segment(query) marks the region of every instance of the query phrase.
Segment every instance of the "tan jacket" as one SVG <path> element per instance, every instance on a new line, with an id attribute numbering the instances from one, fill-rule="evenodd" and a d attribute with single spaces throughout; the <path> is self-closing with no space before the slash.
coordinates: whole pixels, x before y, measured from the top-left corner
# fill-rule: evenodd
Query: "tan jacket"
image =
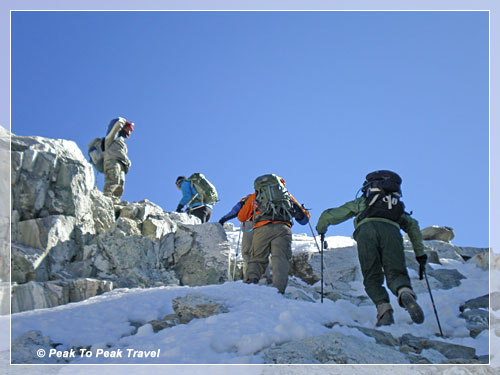
<path id="1" fill-rule="evenodd" d="M 126 143 L 124 138 L 119 135 L 120 131 L 122 130 L 126 123 L 126 119 L 120 117 L 115 123 L 112 129 L 106 137 L 105 140 L 104 165 L 105 170 L 114 165 L 118 161 L 122 163 L 124 167 L 125 173 L 127 173 L 131 165 L 131 162 L 127 155 L 128 151 Z"/>

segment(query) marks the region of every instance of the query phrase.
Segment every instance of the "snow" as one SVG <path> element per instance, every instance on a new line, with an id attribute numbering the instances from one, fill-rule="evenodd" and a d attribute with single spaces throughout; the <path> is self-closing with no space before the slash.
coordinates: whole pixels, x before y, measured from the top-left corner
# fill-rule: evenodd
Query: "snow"
<path id="1" fill-rule="evenodd" d="M 38 330 L 60 345 L 56 349 L 63 350 L 90 346 L 93 352 L 102 349 L 109 352 L 130 349 L 148 352 L 159 351 L 159 358 L 132 358 L 78 357 L 70 363 L 79 364 L 146 364 L 258 364 L 263 362 L 260 352 L 264 349 L 287 342 L 321 335 L 333 330 L 371 342 L 375 340 L 348 325 L 375 328 L 376 310 L 374 305 L 357 306 L 346 300 L 332 301 L 324 298 L 324 304 L 289 299 L 280 294 L 272 287 L 246 284 L 236 281 L 223 284 L 194 287 L 171 286 L 146 289 L 120 289 L 83 301 L 53 308 L 25 312 L 12 315 L 12 341 L 29 330 Z M 443 263 L 442 268 L 454 268 L 467 277 L 459 286 L 452 289 L 432 291 L 445 338 L 437 337 L 439 331 L 428 292 L 418 294 L 418 301 L 427 316 L 422 325 L 413 324 L 405 310 L 399 307 L 395 296 L 390 295 L 396 324 L 378 329 L 391 333 L 396 338 L 408 333 L 421 337 L 474 347 L 477 355 L 489 354 L 489 334 L 486 330 L 475 339 L 471 338 L 464 319 L 459 318 L 459 306 L 465 301 L 487 294 L 489 290 L 488 273 L 471 264 L 450 261 Z M 166 315 L 173 313 L 172 299 L 194 292 L 201 293 L 225 305 L 229 312 L 189 322 L 156 332 L 148 322 L 161 319 Z M 313 238 L 306 235 L 294 235 L 293 251 L 317 251 Z M 356 244 L 350 237 L 327 237 L 329 247 L 347 247 Z M 238 231 L 229 231 L 228 236 L 234 255 L 238 238 Z M 362 283 L 358 281 L 350 284 L 355 293 L 364 294 Z M 408 270 L 413 284 L 424 283 L 413 270 Z M 492 336 L 492 346 L 500 346 L 500 338 Z M 429 358 L 441 358 L 438 352 L 429 351 Z M 5 326 L 9 321 L 1 317 L 0 326 Z M 500 358 L 494 358 L 493 363 L 500 367 Z M 332 329 L 327 328 L 326 324 L 336 323 Z M 500 271 L 493 271 L 499 273 L 493 282 L 498 283 Z"/>

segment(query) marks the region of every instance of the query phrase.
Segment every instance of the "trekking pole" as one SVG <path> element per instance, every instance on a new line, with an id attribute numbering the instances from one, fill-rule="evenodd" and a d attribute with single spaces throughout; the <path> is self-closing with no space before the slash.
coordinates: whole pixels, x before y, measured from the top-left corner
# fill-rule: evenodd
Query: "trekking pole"
<path id="1" fill-rule="evenodd" d="M 430 297 L 433 307 L 434 311 L 437 321 L 441 337 L 444 337 L 443 334 L 438 316 L 438 315 L 434 301 L 431 291 L 430 285 L 428 281 L 427 275 L 425 269 L 423 271 L 427 285 Z"/>
<path id="2" fill-rule="evenodd" d="M 236 259 L 238 255 L 240 242 L 241 233 L 243 229 L 240 226 L 240 231 L 239 233 L 237 246 L 236 253 L 234 260 L 233 270 L 232 277 L 232 281 L 234 281 L 236 265 Z"/>
<path id="3" fill-rule="evenodd" d="M 319 252 L 320 252 L 321 258 L 321 303 L 323 303 L 323 256 L 324 240 L 324 236 L 322 233 L 321 238 L 321 249 L 319 246 L 316 239 L 316 236 L 313 229 L 311 224 L 310 221 L 308 223 L 315 242 Z"/>

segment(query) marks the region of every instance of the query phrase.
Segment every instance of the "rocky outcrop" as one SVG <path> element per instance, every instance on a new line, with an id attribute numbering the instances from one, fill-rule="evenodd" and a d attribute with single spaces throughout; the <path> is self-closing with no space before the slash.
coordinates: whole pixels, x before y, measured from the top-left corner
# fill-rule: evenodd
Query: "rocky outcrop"
<path id="1" fill-rule="evenodd" d="M 147 200 L 131 203 L 123 201 L 116 206 L 94 186 L 94 171 L 74 142 L 33 137 L 12 136 L 12 227 L 13 255 L 12 260 L 13 280 L 16 284 L 13 289 L 13 312 L 23 311 L 27 309 L 49 307 L 92 296 L 115 287 L 146 287 L 166 285 L 203 285 L 227 281 L 227 254 L 230 248 L 224 230 L 217 224 L 202 224 L 198 218 L 182 213 L 164 212 L 162 208 Z M 96 288 L 93 283 L 80 283 L 81 279 L 102 281 L 107 286 Z M 70 285 L 79 285 L 77 295 L 71 298 Z"/>

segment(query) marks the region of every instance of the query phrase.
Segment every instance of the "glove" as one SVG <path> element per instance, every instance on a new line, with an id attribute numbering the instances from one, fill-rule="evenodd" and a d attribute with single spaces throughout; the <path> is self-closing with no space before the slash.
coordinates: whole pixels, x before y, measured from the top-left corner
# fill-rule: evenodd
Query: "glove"
<path id="1" fill-rule="evenodd" d="M 425 270 L 425 266 L 427 262 L 427 258 L 428 258 L 426 254 L 423 255 L 415 257 L 419 264 L 419 279 L 421 280 L 423 279 L 423 275 Z"/>
<path id="2" fill-rule="evenodd" d="M 183 205 L 179 204 L 177 207 L 176 212 L 181 213 L 182 211 Z"/>
<path id="3" fill-rule="evenodd" d="M 225 219 L 221 218 L 218 222 L 223 226 L 226 221 Z"/>

